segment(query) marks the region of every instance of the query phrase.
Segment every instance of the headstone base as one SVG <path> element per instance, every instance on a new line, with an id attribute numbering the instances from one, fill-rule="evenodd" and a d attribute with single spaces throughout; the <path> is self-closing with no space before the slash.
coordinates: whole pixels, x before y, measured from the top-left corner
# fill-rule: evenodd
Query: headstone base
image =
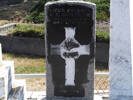
<path id="1" fill-rule="evenodd" d="M 93 100 L 93 99 L 81 98 L 50 98 L 52 99 L 44 97 L 40 99 L 37 100 Z M 105 99 L 101 96 L 97 95 L 94 95 L 94 99 L 95 100 L 108 100 L 110 99 Z M 31 100 L 33 100 L 32 97 Z M 33 94 L 33 93 L 32 92 L 32 94 Z"/>
<path id="2" fill-rule="evenodd" d="M 87 98 L 80 98 L 82 97 L 78 98 L 80 97 L 76 98 L 76 97 L 69 98 L 65 97 L 67 98 L 61 97 L 63 98 L 46 98 L 46 100 L 90 100 Z"/>

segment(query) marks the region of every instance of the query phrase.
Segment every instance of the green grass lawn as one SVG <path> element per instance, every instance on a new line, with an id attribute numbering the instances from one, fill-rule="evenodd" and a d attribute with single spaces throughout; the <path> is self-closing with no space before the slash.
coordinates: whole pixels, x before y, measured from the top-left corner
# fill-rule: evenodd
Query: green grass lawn
<path id="1" fill-rule="evenodd" d="M 27 73 L 29 74 L 30 73 L 42 73 L 46 72 L 46 64 L 44 63 L 46 63 L 44 58 L 31 57 L 23 56 L 16 55 L 12 54 L 3 54 L 3 59 L 6 60 L 13 60 L 15 65 L 15 73 L 17 74 L 20 73 L 18 74 Z"/>
<path id="2" fill-rule="evenodd" d="M 26 24 L 19 24 L 13 29 L 9 29 L 9 32 L 6 33 L 9 34 L 11 36 L 27 37 L 40 38 L 44 38 L 45 32 L 44 28 L 45 30 L 44 24 L 37 25 L 35 26 L 36 25 Z M 109 32 L 108 31 L 97 28 L 96 31 L 96 38 L 97 42 L 104 42 L 109 43 Z"/>
<path id="3" fill-rule="evenodd" d="M 20 56 L 21 55 L 9 54 L 10 53 L 6 54 L 4 52 L 3 57 L 3 59 L 6 60 L 13 60 L 15 65 L 14 64 L 15 68 L 15 73 L 18 74 L 24 74 L 39 73 L 45 73 L 46 71 L 46 62 L 45 58 L 41 58 L 29 56 L 22 55 Z M 100 70 L 99 67 L 96 67 L 95 71 L 98 72 L 108 72 L 108 69 L 104 68 L 105 67 L 100 67 Z"/>

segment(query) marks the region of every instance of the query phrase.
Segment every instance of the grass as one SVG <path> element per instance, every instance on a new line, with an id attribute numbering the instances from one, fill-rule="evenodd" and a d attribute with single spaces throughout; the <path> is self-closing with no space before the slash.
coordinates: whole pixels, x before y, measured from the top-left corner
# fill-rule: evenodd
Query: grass
<path id="1" fill-rule="evenodd" d="M 43 38 L 44 38 L 45 32 L 44 24 L 35 25 L 27 24 L 19 24 L 15 27 L 17 28 L 15 28 L 9 32 L 8 31 L 9 35 L 13 36 L 26 37 L 31 37 L 38 38 L 36 37 Z M 96 33 L 97 42 L 104 42 L 109 43 L 109 32 L 104 30 L 100 29 L 97 28 Z"/>
<path id="2" fill-rule="evenodd" d="M 11 35 L 15 36 L 26 37 L 39 37 L 43 38 L 44 36 L 44 32 L 45 34 L 44 29 L 44 25 L 42 24 L 38 25 L 24 24 L 19 24 L 15 27 L 17 28 L 14 28 L 13 33 Z"/>
<path id="3" fill-rule="evenodd" d="M 7 53 L 9 54 L 3 54 L 3 59 L 6 60 L 13 60 L 15 64 L 15 73 L 17 74 L 21 74 L 28 73 L 26 74 L 35 73 L 45 73 L 46 71 L 46 63 L 45 58 L 40 58 L 34 57 L 28 56 L 30 57 L 23 55 L 20 56 L 20 55 L 11 54 Z M 99 67 L 97 66 L 95 70 L 97 72 L 108 72 L 108 69 L 104 67 L 103 66 L 105 65 L 102 65 L 102 68 L 100 65 Z"/>
<path id="4" fill-rule="evenodd" d="M 44 58 L 30 57 L 24 56 L 20 56 L 12 54 L 3 54 L 3 59 L 6 60 L 13 60 L 15 64 L 15 73 L 20 74 L 25 73 L 29 73 L 27 74 L 32 73 L 42 73 L 46 72 L 45 59 Z"/>

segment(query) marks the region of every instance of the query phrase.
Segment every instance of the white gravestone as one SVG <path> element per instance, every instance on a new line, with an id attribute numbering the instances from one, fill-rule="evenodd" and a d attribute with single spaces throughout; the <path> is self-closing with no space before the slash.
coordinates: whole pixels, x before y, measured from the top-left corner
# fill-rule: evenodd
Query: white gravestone
<path id="1" fill-rule="evenodd" d="M 3 100 L 7 100 L 9 94 L 12 88 L 12 77 L 11 66 L 8 66 L 4 65 L 0 67 L 0 100 L 2 99 Z"/>
<path id="2" fill-rule="evenodd" d="M 1 71 L 0 76 L 0 100 L 7 100 L 8 94 L 8 80 L 7 82 L 8 78 L 8 71 L 3 70 L 5 71 L 2 73 Z"/>
<path id="3" fill-rule="evenodd" d="M 9 94 L 11 90 L 13 82 L 12 77 L 13 79 L 14 69 L 14 62 L 10 61 L 3 61 L 2 58 L 2 52 L 1 43 L 0 46 L 0 100 L 7 100 Z"/>
<path id="4" fill-rule="evenodd" d="M 109 63 L 110 71 L 110 100 L 133 100 L 133 67 L 132 63 L 133 57 L 132 53 L 133 53 L 132 49 L 133 45 L 132 40 L 133 42 L 133 31 L 132 27 L 133 21 L 131 16 L 133 9 L 130 8 L 133 7 L 133 3 L 132 0 L 111 0 L 111 21 L 110 46 L 110 65 Z"/>
<path id="5" fill-rule="evenodd" d="M 0 61 L 2 61 L 2 47 L 0 43 Z"/>

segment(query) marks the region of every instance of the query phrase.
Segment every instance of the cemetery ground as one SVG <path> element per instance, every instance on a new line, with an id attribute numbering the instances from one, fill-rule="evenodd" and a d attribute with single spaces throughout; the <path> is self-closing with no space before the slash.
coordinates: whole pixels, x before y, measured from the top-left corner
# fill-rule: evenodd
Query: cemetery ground
<path id="1" fill-rule="evenodd" d="M 3 53 L 3 60 L 12 60 L 14 61 L 15 73 L 16 74 L 44 74 L 46 71 L 46 59 L 45 61 L 44 57 L 31 56 L 23 55 L 14 54 L 8 53 Z M 45 84 L 46 86 L 45 78 L 26 78 L 27 88 L 28 91 L 44 91 L 46 89 Z M 95 89 L 98 90 L 108 90 L 109 86 L 108 88 L 108 79 L 109 81 L 108 77 L 106 77 L 96 76 L 95 79 Z M 108 70 L 103 67 L 101 67 L 100 70 L 96 68 L 95 71 L 96 72 L 100 72 L 105 73 L 103 72 L 108 72 Z"/>

